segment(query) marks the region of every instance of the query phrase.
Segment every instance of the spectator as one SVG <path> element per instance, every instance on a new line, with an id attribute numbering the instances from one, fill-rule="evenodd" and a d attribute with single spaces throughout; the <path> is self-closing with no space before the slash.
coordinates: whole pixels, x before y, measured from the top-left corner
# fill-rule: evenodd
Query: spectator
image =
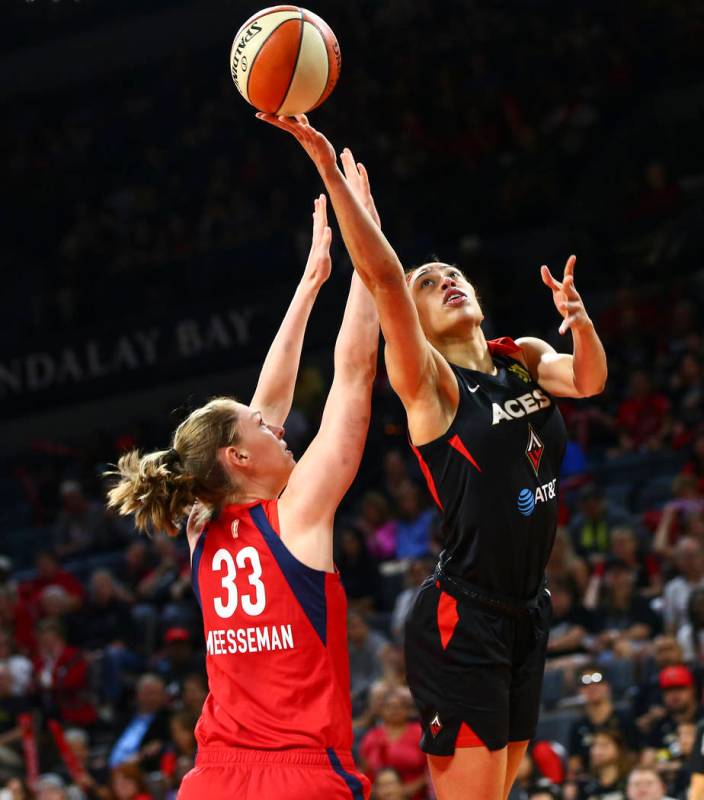
<path id="1" fill-rule="evenodd" d="M 114 800 L 152 800 L 152 796 L 148 790 L 146 779 L 138 765 L 134 763 L 122 763 L 111 770 L 109 785 L 111 789 Z"/>
<path id="2" fill-rule="evenodd" d="M 15 652 L 14 641 L 9 631 L 0 627 L 0 667 L 6 667 L 11 677 L 12 694 L 17 696 L 26 694 L 30 687 L 33 675 L 33 667 L 31 661 L 25 656 Z"/>
<path id="3" fill-rule="evenodd" d="M 112 769 L 128 761 L 139 764 L 149 771 L 158 769 L 161 755 L 169 734 L 169 718 L 166 708 L 167 698 L 163 678 L 153 674 L 145 674 L 138 680 L 136 694 L 136 706 L 134 714 L 128 719 L 111 750 L 108 763 Z"/>
<path id="4" fill-rule="evenodd" d="M 360 743 L 360 755 L 366 772 L 372 781 L 383 767 L 391 767 L 397 771 L 403 783 L 405 796 L 411 800 L 423 800 L 427 783 L 426 774 L 426 759 L 419 746 L 422 730 L 419 722 L 410 719 L 412 701 L 408 690 L 404 688 L 395 688 L 388 692 L 381 702 L 380 715 L 380 723 L 365 734 Z"/>
<path id="5" fill-rule="evenodd" d="M 353 712 L 353 716 L 358 716 L 363 711 L 371 685 L 382 675 L 382 670 L 380 657 L 382 649 L 388 644 L 387 640 L 378 632 L 370 630 L 368 623 L 364 616 L 358 612 L 350 611 L 348 615 L 348 636 L 350 660 L 350 676 Z"/>
<path id="6" fill-rule="evenodd" d="M 361 612 L 369 612 L 376 606 L 380 579 L 377 565 L 368 550 L 363 534 L 357 529 L 353 527 L 343 527 L 336 536 L 338 544 L 335 562 L 340 573 L 341 579 L 347 595 L 350 607 Z"/>
<path id="7" fill-rule="evenodd" d="M 649 598 L 659 596 L 662 592 L 662 582 L 659 562 L 655 555 L 648 552 L 640 553 L 636 534 L 633 528 L 629 526 L 615 526 L 611 533 L 611 557 L 625 563 L 635 576 L 635 589 L 641 596 Z"/>
<path id="8" fill-rule="evenodd" d="M 177 712 L 170 717 L 170 743 L 161 759 L 160 772 L 166 779 L 172 789 L 177 789 L 183 776 L 194 766 L 197 746 L 194 732 L 198 717 L 188 712 Z"/>
<path id="9" fill-rule="evenodd" d="M 683 474 L 695 476 L 700 494 L 704 494 L 704 428 L 698 431 L 690 445 L 690 456 L 682 471 Z"/>
<path id="10" fill-rule="evenodd" d="M 430 559 L 413 559 L 409 564 L 406 576 L 406 588 L 396 598 L 391 617 L 390 628 L 395 642 L 403 644 L 403 634 L 406 618 L 422 584 L 432 573 L 434 562 Z"/>
<path id="11" fill-rule="evenodd" d="M 633 705 L 634 715 L 638 729 L 643 733 L 648 733 L 656 722 L 666 714 L 663 704 L 663 696 L 659 678 L 660 673 L 668 666 L 681 665 L 684 659 L 682 649 L 675 637 L 668 635 L 661 635 L 654 640 L 654 655 L 656 671 L 641 683 Z"/>
<path id="12" fill-rule="evenodd" d="M 680 575 L 667 582 L 664 589 L 663 602 L 663 617 L 667 632 L 676 633 L 688 620 L 687 613 L 690 593 L 696 588 L 704 588 L 704 552 L 701 545 L 693 539 L 685 537 L 676 544 L 674 561 Z"/>
<path id="13" fill-rule="evenodd" d="M 156 565 L 139 583 L 137 587 L 137 594 L 140 600 L 161 607 L 165 606 L 172 600 L 171 587 L 178 579 L 186 564 L 183 554 L 178 550 L 174 539 L 162 532 L 152 538 L 152 543 L 157 559 Z"/>
<path id="14" fill-rule="evenodd" d="M 201 715 L 202 707 L 208 693 L 207 679 L 204 673 L 193 673 L 184 678 L 182 686 L 182 698 L 181 698 L 183 710 L 189 712 L 197 717 Z"/>
<path id="15" fill-rule="evenodd" d="M 569 737 L 569 758 L 570 774 L 575 775 L 584 773 L 590 768 L 591 749 L 596 733 L 600 731 L 613 731 L 629 749 L 635 752 L 638 748 L 640 738 L 629 714 L 615 709 L 612 701 L 611 688 L 604 674 L 596 666 L 583 669 L 579 677 L 580 694 L 584 702 L 584 715 L 576 720 L 572 725 Z"/>
<path id="16" fill-rule="evenodd" d="M 152 566 L 150 552 L 146 542 L 142 539 L 134 539 L 127 547 L 124 553 L 123 561 L 119 576 L 121 581 L 132 596 L 136 596 L 138 587 L 141 583 L 152 570 Z"/>
<path id="17" fill-rule="evenodd" d="M 376 559 L 381 561 L 393 558 L 396 552 L 396 534 L 397 522 L 392 519 L 388 502 L 382 494 L 369 491 L 363 497 L 361 503 L 361 512 L 356 522 L 356 526 L 364 535 L 369 553 Z"/>
<path id="18" fill-rule="evenodd" d="M 194 651 L 190 632 L 186 629 L 181 627 L 170 627 L 164 635 L 164 650 L 155 657 L 153 664 L 154 671 L 160 675 L 165 681 L 169 695 L 174 697 L 181 694 L 183 681 L 189 674 L 205 672 L 205 661 L 202 653 Z"/>
<path id="19" fill-rule="evenodd" d="M 563 526 L 558 526 L 553 547 L 546 569 L 546 575 L 551 588 L 557 581 L 569 585 L 573 594 L 577 596 L 582 596 L 586 590 L 589 578 L 589 570 L 583 558 L 576 556 L 567 529 Z"/>
<path id="20" fill-rule="evenodd" d="M 677 640 L 682 649 L 683 660 L 692 663 L 704 663 L 704 588 L 695 588 L 690 594 L 687 609 L 688 621 L 680 627 L 677 633 Z"/>
<path id="21" fill-rule="evenodd" d="M 661 778 L 657 771 L 652 768 L 638 766 L 630 771 L 628 778 L 626 794 L 627 800 L 674 800 L 665 795 L 665 787 Z"/>
<path id="22" fill-rule="evenodd" d="M 64 781 L 58 774 L 50 773 L 40 775 L 35 787 L 35 796 L 36 800 L 74 800 L 75 794 L 72 799 L 68 794 L 66 785 Z"/>
<path id="23" fill-rule="evenodd" d="M 649 373 L 642 369 L 636 369 L 630 375 L 626 395 L 618 409 L 617 418 L 621 432 L 620 439 L 621 447 L 625 450 L 657 450 L 662 447 L 670 428 L 670 421 L 669 417 L 670 403 L 665 395 L 654 390 Z"/>
<path id="24" fill-rule="evenodd" d="M 373 784 L 372 800 L 406 800 L 407 796 L 405 792 L 403 784 L 399 775 L 393 768 L 387 767 L 383 767 L 377 774 Z"/>
<path id="25" fill-rule="evenodd" d="M 673 557 L 673 546 L 680 537 L 686 534 L 690 520 L 700 515 L 704 509 L 704 497 L 699 487 L 699 483 L 693 475 L 681 474 L 674 479 L 672 487 L 674 498 L 664 505 L 655 533 L 653 548 L 656 552 L 668 558 Z"/>
<path id="26" fill-rule="evenodd" d="M 595 732 L 590 748 L 589 758 L 590 762 L 589 777 L 579 785 L 579 800 L 626 800 L 626 777 L 628 773 L 629 755 L 622 735 L 618 730 L 601 728 Z"/>
<path id="27" fill-rule="evenodd" d="M 618 508 L 607 502 L 599 488 L 593 484 L 583 486 L 579 493 L 579 512 L 574 515 L 569 527 L 571 539 L 576 553 L 593 564 L 602 562 L 607 556 L 611 549 L 611 530 L 618 525 L 628 525 L 630 521 L 628 514 L 622 509 Z"/>
<path id="28" fill-rule="evenodd" d="M 11 672 L 6 665 L 0 665 L 0 777 L 4 780 L 19 773 L 24 766 L 21 747 L 21 731 L 18 719 L 20 713 L 30 710 L 27 701 L 13 693 Z"/>
<path id="29" fill-rule="evenodd" d="M 580 603 L 570 581 L 560 580 L 550 585 L 553 612 L 547 647 L 548 669 L 563 668 L 569 664 L 578 665 L 586 660 L 592 646 L 594 636 L 598 630 L 598 624 L 594 614 Z"/>
<path id="30" fill-rule="evenodd" d="M 135 653 L 134 626 L 129 604 L 123 599 L 123 593 L 117 585 L 112 574 L 106 570 L 96 570 L 91 577 L 89 600 L 80 611 L 80 622 L 73 638 L 83 647 L 94 652 L 101 660 L 101 689 L 107 701 L 114 704 L 119 702 L 123 695 L 126 673 L 135 672 L 142 666 L 142 659 Z"/>
<path id="31" fill-rule="evenodd" d="M 660 632 L 661 624 L 659 618 L 650 607 L 648 600 L 635 592 L 635 575 L 627 563 L 621 559 L 611 558 L 605 565 L 602 579 L 597 573 L 591 580 L 599 585 L 599 601 L 595 611 L 602 629 L 598 637 L 599 648 L 610 650 L 619 658 L 628 658 L 647 641 Z"/>
<path id="32" fill-rule="evenodd" d="M 70 598 L 70 610 L 75 610 L 81 606 L 85 597 L 84 591 L 79 581 L 72 575 L 61 567 L 60 560 L 50 551 L 40 551 L 35 558 L 36 578 L 27 585 L 25 590 L 29 601 L 36 604 L 45 588 L 49 586 L 58 586 L 65 590 Z"/>
<path id="33" fill-rule="evenodd" d="M 63 507 L 59 514 L 53 531 L 52 544 L 57 555 L 62 558 L 70 557 L 97 547 L 105 547 L 107 533 L 106 514 L 104 504 L 86 499 L 81 486 L 77 481 L 65 481 L 60 486 L 60 494 Z"/>
<path id="34" fill-rule="evenodd" d="M 421 502 L 421 492 L 417 485 L 409 481 L 403 485 L 398 494 L 397 501 L 399 516 L 396 532 L 396 555 L 397 559 L 416 558 L 422 558 L 431 554 L 431 543 L 434 526 L 438 518 L 437 511 L 433 508 L 423 509 Z"/>
<path id="35" fill-rule="evenodd" d="M 74 755 L 81 777 L 76 781 L 79 786 L 90 799 L 100 798 L 104 791 L 104 785 L 108 777 L 105 765 L 100 763 L 93 763 L 90 752 L 90 739 L 87 731 L 79 728 L 70 728 L 64 731 L 65 740 Z"/>
<path id="36" fill-rule="evenodd" d="M 91 726 L 98 720 L 89 683 L 88 665 L 82 652 L 76 648 L 68 645 L 61 626 L 55 619 L 41 620 L 37 627 L 38 653 L 35 669 L 43 708 L 49 717 L 55 717 L 64 723 L 81 726 Z"/>
<path id="37" fill-rule="evenodd" d="M 685 797 L 691 778 L 690 762 L 696 736 L 696 725 L 692 723 L 681 723 L 677 729 L 677 741 L 676 746 L 672 748 L 671 760 L 665 760 L 658 763 L 658 768 L 669 792 L 678 797 Z"/>
<path id="38" fill-rule="evenodd" d="M 35 796 L 29 787 L 25 779 L 18 777 L 13 777 L 6 782 L 4 788 L 5 795 L 0 795 L 1 800 L 35 800 Z"/>
<path id="39" fill-rule="evenodd" d="M 676 758 L 679 754 L 678 743 L 678 726 L 684 723 L 696 723 L 704 717 L 704 713 L 699 702 L 694 677 L 690 669 L 683 665 L 668 666 L 660 672 L 659 681 L 663 696 L 665 715 L 655 722 L 647 737 L 647 747 L 642 756 L 642 762 L 647 765 L 652 765 L 657 758 L 662 761 Z"/>
<path id="40" fill-rule="evenodd" d="M 34 618 L 29 602 L 19 598 L 16 590 L 9 585 L 0 587 L 0 625 L 14 641 L 14 645 L 25 655 L 30 655 L 34 652 L 36 645 L 33 628 Z"/>

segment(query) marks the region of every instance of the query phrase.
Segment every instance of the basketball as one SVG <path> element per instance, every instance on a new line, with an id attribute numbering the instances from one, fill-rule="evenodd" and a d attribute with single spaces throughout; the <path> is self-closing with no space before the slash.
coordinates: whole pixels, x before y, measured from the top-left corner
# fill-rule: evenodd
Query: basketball
<path id="1" fill-rule="evenodd" d="M 305 9 L 290 5 L 281 5 L 264 9 L 247 20 L 237 32 L 230 53 L 231 74 L 236 87 L 244 99 L 260 111 L 287 116 L 305 113 L 322 104 L 334 89 L 340 73 L 341 57 L 339 45 L 331 28 L 317 15 Z"/>

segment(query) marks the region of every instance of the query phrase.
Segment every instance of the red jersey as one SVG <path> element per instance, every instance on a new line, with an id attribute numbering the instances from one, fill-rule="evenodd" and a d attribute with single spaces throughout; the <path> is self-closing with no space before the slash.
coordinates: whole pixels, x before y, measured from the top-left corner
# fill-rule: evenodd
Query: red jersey
<path id="1" fill-rule="evenodd" d="M 203 614 L 209 693 L 195 732 L 200 752 L 202 748 L 244 748 L 264 750 L 303 749 L 350 751 L 353 742 L 346 623 L 346 599 L 339 575 L 309 568 L 296 559 L 282 542 L 279 532 L 277 500 L 225 507 L 218 518 L 208 523 L 194 547 L 192 563 L 193 586 Z"/>

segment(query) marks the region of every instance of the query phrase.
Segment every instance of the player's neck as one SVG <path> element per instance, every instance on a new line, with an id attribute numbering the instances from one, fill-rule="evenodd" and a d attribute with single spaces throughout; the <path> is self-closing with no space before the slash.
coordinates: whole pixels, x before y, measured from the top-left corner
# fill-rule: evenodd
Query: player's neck
<path id="1" fill-rule="evenodd" d="M 482 328 L 478 325 L 472 325 L 469 331 L 465 329 L 455 334 L 448 335 L 432 342 L 448 361 L 461 367 L 493 375 L 496 371 Z"/>

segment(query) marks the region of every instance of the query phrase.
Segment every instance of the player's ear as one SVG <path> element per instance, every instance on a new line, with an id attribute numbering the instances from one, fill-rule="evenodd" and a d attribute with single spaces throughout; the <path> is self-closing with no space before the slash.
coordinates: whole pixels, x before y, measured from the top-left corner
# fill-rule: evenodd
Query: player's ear
<path id="1" fill-rule="evenodd" d="M 232 445 L 226 448 L 223 455 L 225 462 L 230 466 L 238 469 L 247 468 L 250 463 L 250 455 L 246 448 Z"/>

